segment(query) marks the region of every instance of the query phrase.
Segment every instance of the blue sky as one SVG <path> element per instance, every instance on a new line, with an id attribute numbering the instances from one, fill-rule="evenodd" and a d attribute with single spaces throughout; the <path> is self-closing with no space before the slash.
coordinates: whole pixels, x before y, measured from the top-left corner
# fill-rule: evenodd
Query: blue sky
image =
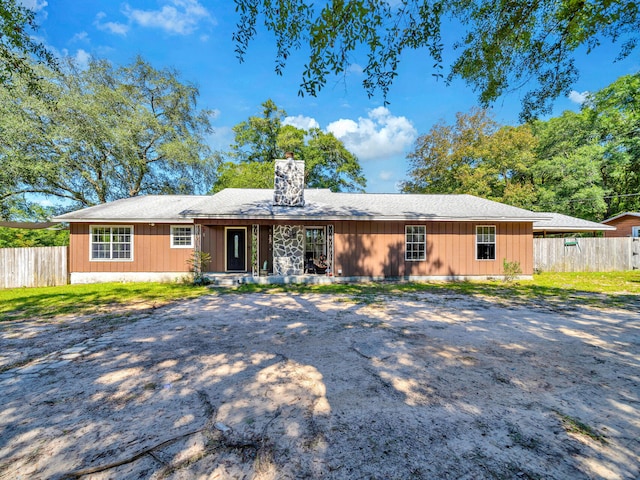
<path id="1" fill-rule="evenodd" d="M 343 78 L 330 78 L 325 88 L 315 97 L 298 97 L 302 66 L 306 60 L 302 53 L 292 56 L 282 77 L 275 74 L 275 45 L 269 33 L 259 30 L 242 64 L 236 58 L 232 36 L 238 18 L 232 0 L 22 0 L 23 4 L 36 11 L 39 25 L 38 39 L 60 56 L 72 56 L 81 64 L 86 63 L 90 56 L 107 59 L 117 65 L 129 63 L 139 54 L 157 68 L 171 67 L 179 71 L 181 80 L 199 86 L 198 107 L 216 111 L 212 123 L 214 131 L 209 140 L 213 149 L 226 151 L 233 139 L 231 128 L 250 116 L 259 114 L 261 103 L 270 98 L 289 115 L 287 122 L 303 128 L 312 125 L 334 133 L 359 159 L 368 182 L 367 192 L 396 192 L 398 182 L 406 179 L 407 167 L 406 157 L 418 135 L 426 133 L 438 121 L 452 122 L 457 112 L 467 112 L 478 103 L 470 87 L 458 81 L 449 86 L 432 77 L 431 60 L 424 52 L 412 52 L 403 56 L 398 75 L 388 95 L 389 104 L 385 107 L 381 95 L 369 99 L 361 85 L 363 77 L 358 61 L 364 62 L 366 56 L 352 59 L 353 67 Z M 600 89 L 621 76 L 640 71 L 640 57 L 637 51 L 624 61 L 613 63 L 619 47 L 605 44 L 590 55 L 577 56 L 581 77 L 571 97 L 556 100 L 554 116 L 568 109 L 578 110 L 582 93 Z M 493 107 L 495 118 L 503 124 L 517 124 L 523 90 L 499 99 Z"/>

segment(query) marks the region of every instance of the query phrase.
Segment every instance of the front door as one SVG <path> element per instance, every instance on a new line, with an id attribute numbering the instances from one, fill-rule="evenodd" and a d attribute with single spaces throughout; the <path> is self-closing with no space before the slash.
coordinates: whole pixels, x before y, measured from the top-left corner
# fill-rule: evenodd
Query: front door
<path id="1" fill-rule="evenodd" d="M 227 228 L 226 233 L 227 269 L 227 271 L 246 271 L 246 229 L 242 228 Z"/>

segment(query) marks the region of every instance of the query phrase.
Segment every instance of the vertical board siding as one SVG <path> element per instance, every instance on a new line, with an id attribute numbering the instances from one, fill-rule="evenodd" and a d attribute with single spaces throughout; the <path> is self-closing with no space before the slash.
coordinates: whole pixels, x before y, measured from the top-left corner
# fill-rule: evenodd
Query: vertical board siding
<path id="1" fill-rule="evenodd" d="M 0 249 L 0 288 L 35 287 L 63 285 L 68 284 L 68 247 L 32 247 L 28 248 L 6 248 Z"/>
<path id="2" fill-rule="evenodd" d="M 335 225 L 335 241 L 336 257 L 334 271 L 341 269 L 343 276 L 443 276 L 449 277 L 460 276 L 491 276 L 503 274 L 503 260 L 520 263 L 523 274 L 530 275 L 533 271 L 533 235 L 531 223 L 461 222 L 377 222 L 337 221 Z M 405 261 L 405 225 L 426 225 L 427 257 L 425 261 Z M 475 229 L 476 225 L 496 225 L 496 260 L 475 260 Z"/>
<path id="3" fill-rule="evenodd" d="M 605 231 L 604 233 L 605 237 L 632 237 L 632 227 L 636 226 L 640 226 L 640 217 L 633 215 L 626 215 L 607 223 L 607 225 L 616 227 L 616 230 L 612 231 Z"/>
<path id="4" fill-rule="evenodd" d="M 70 225 L 70 241 L 69 268 L 71 272 L 188 272 L 190 267 L 188 261 L 191 257 L 193 252 L 193 248 L 171 248 L 170 239 L 170 224 L 124 224 L 133 226 L 133 260 L 113 261 L 90 261 L 90 243 L 89 232 L 90 224 L 75 224 Z M 119 224 L 109 224 L 109 226 L 116 226 Z"/>
<path id="5" fill-rule="evenodd" d="M 635 239 L 628 237 L 614 237 L 604 238 L 587 237 L 568 240 L 572 241 L 577 240 L 577 245 L 565 245 L 565 238 L 534 238 L 534 261 L 536 270 L 544 272 L 586 272 L 623 271 L 638 268 L 636 257 L 640 256 L 634 252 L 640 250 L 640 239 Z"/>

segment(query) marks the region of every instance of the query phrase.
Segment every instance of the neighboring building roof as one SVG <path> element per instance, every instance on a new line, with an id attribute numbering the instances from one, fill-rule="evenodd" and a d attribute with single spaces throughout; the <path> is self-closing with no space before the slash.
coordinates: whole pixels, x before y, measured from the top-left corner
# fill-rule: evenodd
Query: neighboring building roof
<path id="1" fill-rule="evenodd" d="M 604 219 L 602 223 L 604 223 L 605 224 L 625 216 L 629 216 L 640 217 L 640 213 L 636 212 L 625 212 L 605 220 Z"/>
<path id="2" fill-rule="evenodd" d="M 23 229 L 44 229 L 59 225 L 59 222 L 18 222 L 4 221 L 0 221 L 0 227 L 14 228 Z"/>
<path id="3" fill-rule="evenodd" d="M 56 217 L 55 221 L 74 222 L 94 221 L 99 222 L 174 222 L 191 223 L 193 218 L 232 219 L 320 220 L 398 220 L 425 221 L 429 220 L 444 221 L 504 221 L 509 222 L 546 220 L 550 215 L 537 213 L 470 195 L 391 194 L 334 193 L 327 189 L 308 189 L 304 191 L 305 205 L 301 207 L 273 206 L 273 189 L 226 189 L 212 196 L 179 196 L 161 195 L 134 197 L 80 210 Z"/>
<path id="4" fill-rule="evenodd" d="M 567 233 L 590 231 L 602 231 L 615 230 L 616 227 L 601 224 L 562 214 L 549 212 L 545 212 L 540 214 L 550 217 L 546 220 L 540 220 L 533 223 L 533 232 Z"/>

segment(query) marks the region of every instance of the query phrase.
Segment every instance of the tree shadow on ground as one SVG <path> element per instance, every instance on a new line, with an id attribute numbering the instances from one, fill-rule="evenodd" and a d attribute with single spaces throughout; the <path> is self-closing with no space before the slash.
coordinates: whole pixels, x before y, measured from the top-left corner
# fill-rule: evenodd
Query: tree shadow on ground
<path id="1" fill-rule="evenodd" d="M 494 301 L 454 293 L 414 291 L 354 300 L 352 296 L 291 293 L 228 295 L 205 298 L 158 310 L 153 315 L 103 334 L 92 351 L 61 368 L 31 376 L 4 376 L 0 450 L 0 475 L 10 476 L 18 470 L 48 478 L 112 462 L 184 434 L 197 432 L 105 472 L 107 476 L 204 475 L 232 478 L 496 478 L 590 478 L 596 473 L 630 479 L 637 474 L 637 440 L 640 430 L 633 406 L 637 400 L 639 316 L 577 309 L 571 312 L 497 305 Z M 586 423 L 607 437 L 608 445 L 566 432 L 558 412 Z"/>

